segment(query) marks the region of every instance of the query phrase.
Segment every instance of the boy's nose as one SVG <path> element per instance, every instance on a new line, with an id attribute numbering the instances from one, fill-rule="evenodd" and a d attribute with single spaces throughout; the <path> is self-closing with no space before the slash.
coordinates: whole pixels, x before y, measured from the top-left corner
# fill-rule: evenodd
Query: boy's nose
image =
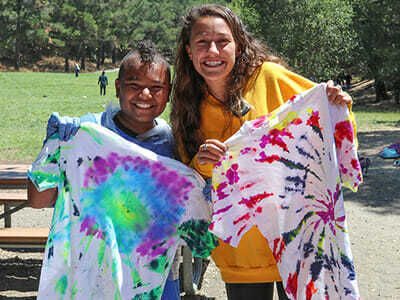
<path id="1" fill-rule="evenodd" d="M 140 94 L 144 97 L 147 98 L 152 95 L 151 94 L 151 93 L 149 89 L 150 88 L 144 87 L 141 92 Z"/>

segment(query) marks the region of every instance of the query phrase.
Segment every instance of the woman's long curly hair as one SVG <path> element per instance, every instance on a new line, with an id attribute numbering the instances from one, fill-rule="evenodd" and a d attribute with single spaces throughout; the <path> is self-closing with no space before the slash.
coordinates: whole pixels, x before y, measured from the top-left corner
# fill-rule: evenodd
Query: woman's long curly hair
<path id="1" fill-rule="evenodd" d="M 200 107 L 201 101 L 205 98 L 207 91 L 207 87 L 205 82 L 201 75 L 196 71 L 190 59 L 186 50 L 186 46 L 190 44 L 190 38 L 193 25 L 201 18 L 210 16 L 217 17 L 224 19 L 232 31 L 233 37 L 240 54 L 236 58 L 235 64 L 228 84 L 227 99 L 224 103 L 227 113 L 240 114 L 242 100 L 241 96 L 242 92 L 253 73 L 263 62 L 268 61 L 280 62 L 279 58 L 273 56 L 268 48 L 259 41 L 254 38 L 245 28 L 239 17 L 228 8 L 220 5 L 211 4 L 207 5 L 196 6 L 190 9 L 188 13 L 184 15 L 182 29 L 178 38 L 175 54 L 174 71 L 174 78 L 171 105 L 171 114 L 170 119 L 174 136 L 183 144 L 185 155 L 190 161 L 198 150 L 204 139 L 199 131 L 201 118 L 200 113 Z"/>

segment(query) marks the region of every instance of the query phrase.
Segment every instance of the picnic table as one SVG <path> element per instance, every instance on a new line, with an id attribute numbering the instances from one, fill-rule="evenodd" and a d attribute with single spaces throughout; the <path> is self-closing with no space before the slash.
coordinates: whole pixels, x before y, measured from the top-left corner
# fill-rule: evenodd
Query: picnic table
<path id="1" fill-rule="evenodd" d="M 3 185 L 17 185 L 23 187 L 26 183 L 27 171 L 30 165 L 25 164 L 21 164 L 9 165 L 0 164 L 0 184 Z"/>
<path id="2" fill-rule="evenodd" d="M 4 192 L 0 190 L 0 204 L 4 204 L 4 212 L 0 215 L 0 219 L 4 219 L 5 224 L 5 228 L 11 228 L 11 215 L 14 213 L 27 206 L 27 198 L 26 185 L 27 171 L 30 165 L 24 164 L 18 164 L 10 165 L 0 164 L 0 186 L 4 186 L 5 188 L 9 188 L 11 186 L 21 190 L 20 192 L 14 193 Z"/>

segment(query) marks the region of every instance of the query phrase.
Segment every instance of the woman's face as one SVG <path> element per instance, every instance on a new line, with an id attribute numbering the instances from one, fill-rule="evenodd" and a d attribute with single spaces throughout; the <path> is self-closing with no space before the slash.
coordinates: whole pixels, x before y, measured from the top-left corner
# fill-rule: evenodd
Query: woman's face
<path id="1" fill-rule="evenodd" d="M 225 84 L 228 80 L 235 63 L 238 50 L 230 28 L 223 18 L 211 16 L 201 17 L 193 26 L 191 33 L 189 45 L 185 47 L 195 69 L 204 79 L 208 85 L 213 84 Z"/>

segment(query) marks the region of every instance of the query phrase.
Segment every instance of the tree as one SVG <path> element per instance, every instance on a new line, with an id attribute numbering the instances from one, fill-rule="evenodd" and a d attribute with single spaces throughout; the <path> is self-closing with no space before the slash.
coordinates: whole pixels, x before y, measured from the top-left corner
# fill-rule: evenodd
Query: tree
<path id="1" fill-rule="evenodd" d="M 396 0 L 384 0 L 380 1 L 372 0 L 358 0 L 353 3 L 356 14 L 355 27 L 360 38 L 360 45 L 359 49 L 360 55 L 359 59 L 365 66 L 366 77 L 375 78 L 376 101 L 380 101 L 389 98 L 386 92 L 388 87 L 393 90 L 397 103 L 399 103 L 400 77 L 400 3 Z"/>
<path id="2" fill-rule="evenodd" d="M 279 56 L 283 56 L 291 67 L 300 72 L 305 76 L 321 80 L 329 78 L 335 78 L 339 73 L 348 69 L 351 65 L 354 50 L 357 46 L 357 40 L 352 25 L 353 9 L 347 0 L 271 0 L 267 1 L 255 0 L 241 0 L 242 4 L 244 19 L 256 36 L 264 40 Z"/>
<path id="3" fill-rule="evenodd" d="M 0 34 L 2 42 L 0 48 L 0 57 L 11 58 L 17 71 L 24 58 L 28 61 L 40 55 L 42 51 L 46 48 L 48 41 L 43 27 L 43 17 L 47 12 L 46 6 L 48 2 L 37 0 L 0 0 Z"/>

